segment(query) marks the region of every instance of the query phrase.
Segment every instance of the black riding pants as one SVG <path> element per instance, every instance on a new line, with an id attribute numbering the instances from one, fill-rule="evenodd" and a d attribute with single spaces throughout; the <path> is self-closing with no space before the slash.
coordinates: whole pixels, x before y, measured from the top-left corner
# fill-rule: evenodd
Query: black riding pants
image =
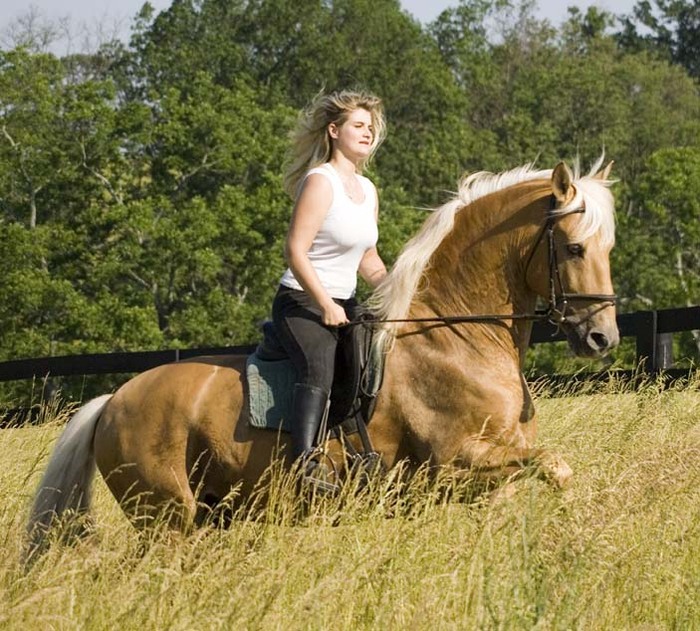
<path id="1" fill-rule="evenodd" d="M 297 382 L 322 388 L 329 393 L 333 382 L 336 350 L 342 329 L 335 327 L 330 327 L 323 324 L 320 309 L 306 292 L 280 286 L 272 304 L 272 316 L 276 331 L 297 372 Z M 349 320 L 353 320 L 358 310 L 358 305 L 354 298 L 333 300 L 344 308 Z"/>

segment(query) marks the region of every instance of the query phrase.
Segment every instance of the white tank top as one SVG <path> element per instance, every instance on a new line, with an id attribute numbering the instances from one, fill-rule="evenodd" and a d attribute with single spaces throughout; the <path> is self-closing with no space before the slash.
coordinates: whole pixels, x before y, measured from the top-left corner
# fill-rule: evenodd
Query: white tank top
<path id="1" fill-rule="evenodd" d="M 376 197 L 374 185 L 366 177 L 358 175 L 364 194 L 364 202 L 358 203 L 353 202 L 346 193 L 339 175 L 329 162 L 309 170 L 305 177 L 317 173 L 324 175 L 332 184 L 333 198 L 323 223 L 315 237 L 307 254 L 312 266 L 316 272 L 322 285 L 332 298 L 347 299 L 355 294 L 359 264 L 366 251 L 377 244 L 378 233 L 375 215 L 375 203 Z M 303 290 L 289 267 L 281 278 L 281 284 L 294 289 Z"/>

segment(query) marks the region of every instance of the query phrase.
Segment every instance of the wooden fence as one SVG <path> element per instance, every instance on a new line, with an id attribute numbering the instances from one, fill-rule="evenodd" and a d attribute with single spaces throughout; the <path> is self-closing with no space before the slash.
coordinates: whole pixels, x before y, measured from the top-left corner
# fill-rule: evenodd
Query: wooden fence
<path id="1" fill-rule="evenodd" d="M 617 316 L 617 324 L 621 338 L 628 337 L 636 337 L 636 351 L 637 365 L 641 373 L 651 375 L 673 369 L 673 349 L 672 344 L 673 334 L 687 331 L 700 330 L 700 306 L 693 307 L 636 312 Z M 551 325 L 544 324 L 533 327 L 531 344 L 536 344 L 564 340 L 564 336 Z"/>
<path id="2" fill-rule="evenodd" d="M 247 354 L 253 351 L 254 345 L 189 349 L 95 354 L 72 356 L 36 358 L 9 361 L 0 363 L 0 381 L 4 381 L 51 377 L 128 373 L 137 373 L 165 363 L 175 362 L 200 355 L 231 354 Z M 637 312 L 619 315 L 617 321 L 621 337 L 636 337 L 637 363 L 642 373 L 651 375 L 671 370 L 673 365 L 672 346 L 672 333 L 700 329 L 700 307 Z M 531 343 L 538 344 L 564 340 L 564 336 L 549 324 L 537 323 L 533 328 Z"/>

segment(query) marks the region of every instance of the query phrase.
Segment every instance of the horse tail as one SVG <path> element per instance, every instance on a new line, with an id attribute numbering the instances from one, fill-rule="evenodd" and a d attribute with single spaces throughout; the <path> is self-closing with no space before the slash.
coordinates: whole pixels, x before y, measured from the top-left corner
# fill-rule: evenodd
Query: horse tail
<path id="1" fill-rule="evenodd" d="M 45 546 L 50 527 L 64 516 L 68 517 L 86 514 L 90 510 L 92 484 L 95 471 L 93 441 L 96 425 L 105 407 L 113 395 L 109 394 L 94 398 L 78 410 L 68 423 L 57 443 L 35 496 L 27 528 L 28 544 L 26 554 L 26 560 Z"/>

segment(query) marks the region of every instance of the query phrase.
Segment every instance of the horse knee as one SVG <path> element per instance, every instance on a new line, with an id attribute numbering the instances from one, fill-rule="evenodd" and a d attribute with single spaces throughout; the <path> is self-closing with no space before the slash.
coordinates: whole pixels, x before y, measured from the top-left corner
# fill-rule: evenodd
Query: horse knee
<path id="1" fill-rule="evenodd" d="M 186 534 L 190 532 L 194 523 L 196 512 L 196 504 L 194 498 L 190 495 L 189 497 L 179 496 L 172 496 L 167 499 L 161 499 L 151 502 L 149 506 L 144 506 L 144 510 L 138 513 L 139 525 L 148 528 L 157 528 L 164 527 L 171 531 Z"/>

